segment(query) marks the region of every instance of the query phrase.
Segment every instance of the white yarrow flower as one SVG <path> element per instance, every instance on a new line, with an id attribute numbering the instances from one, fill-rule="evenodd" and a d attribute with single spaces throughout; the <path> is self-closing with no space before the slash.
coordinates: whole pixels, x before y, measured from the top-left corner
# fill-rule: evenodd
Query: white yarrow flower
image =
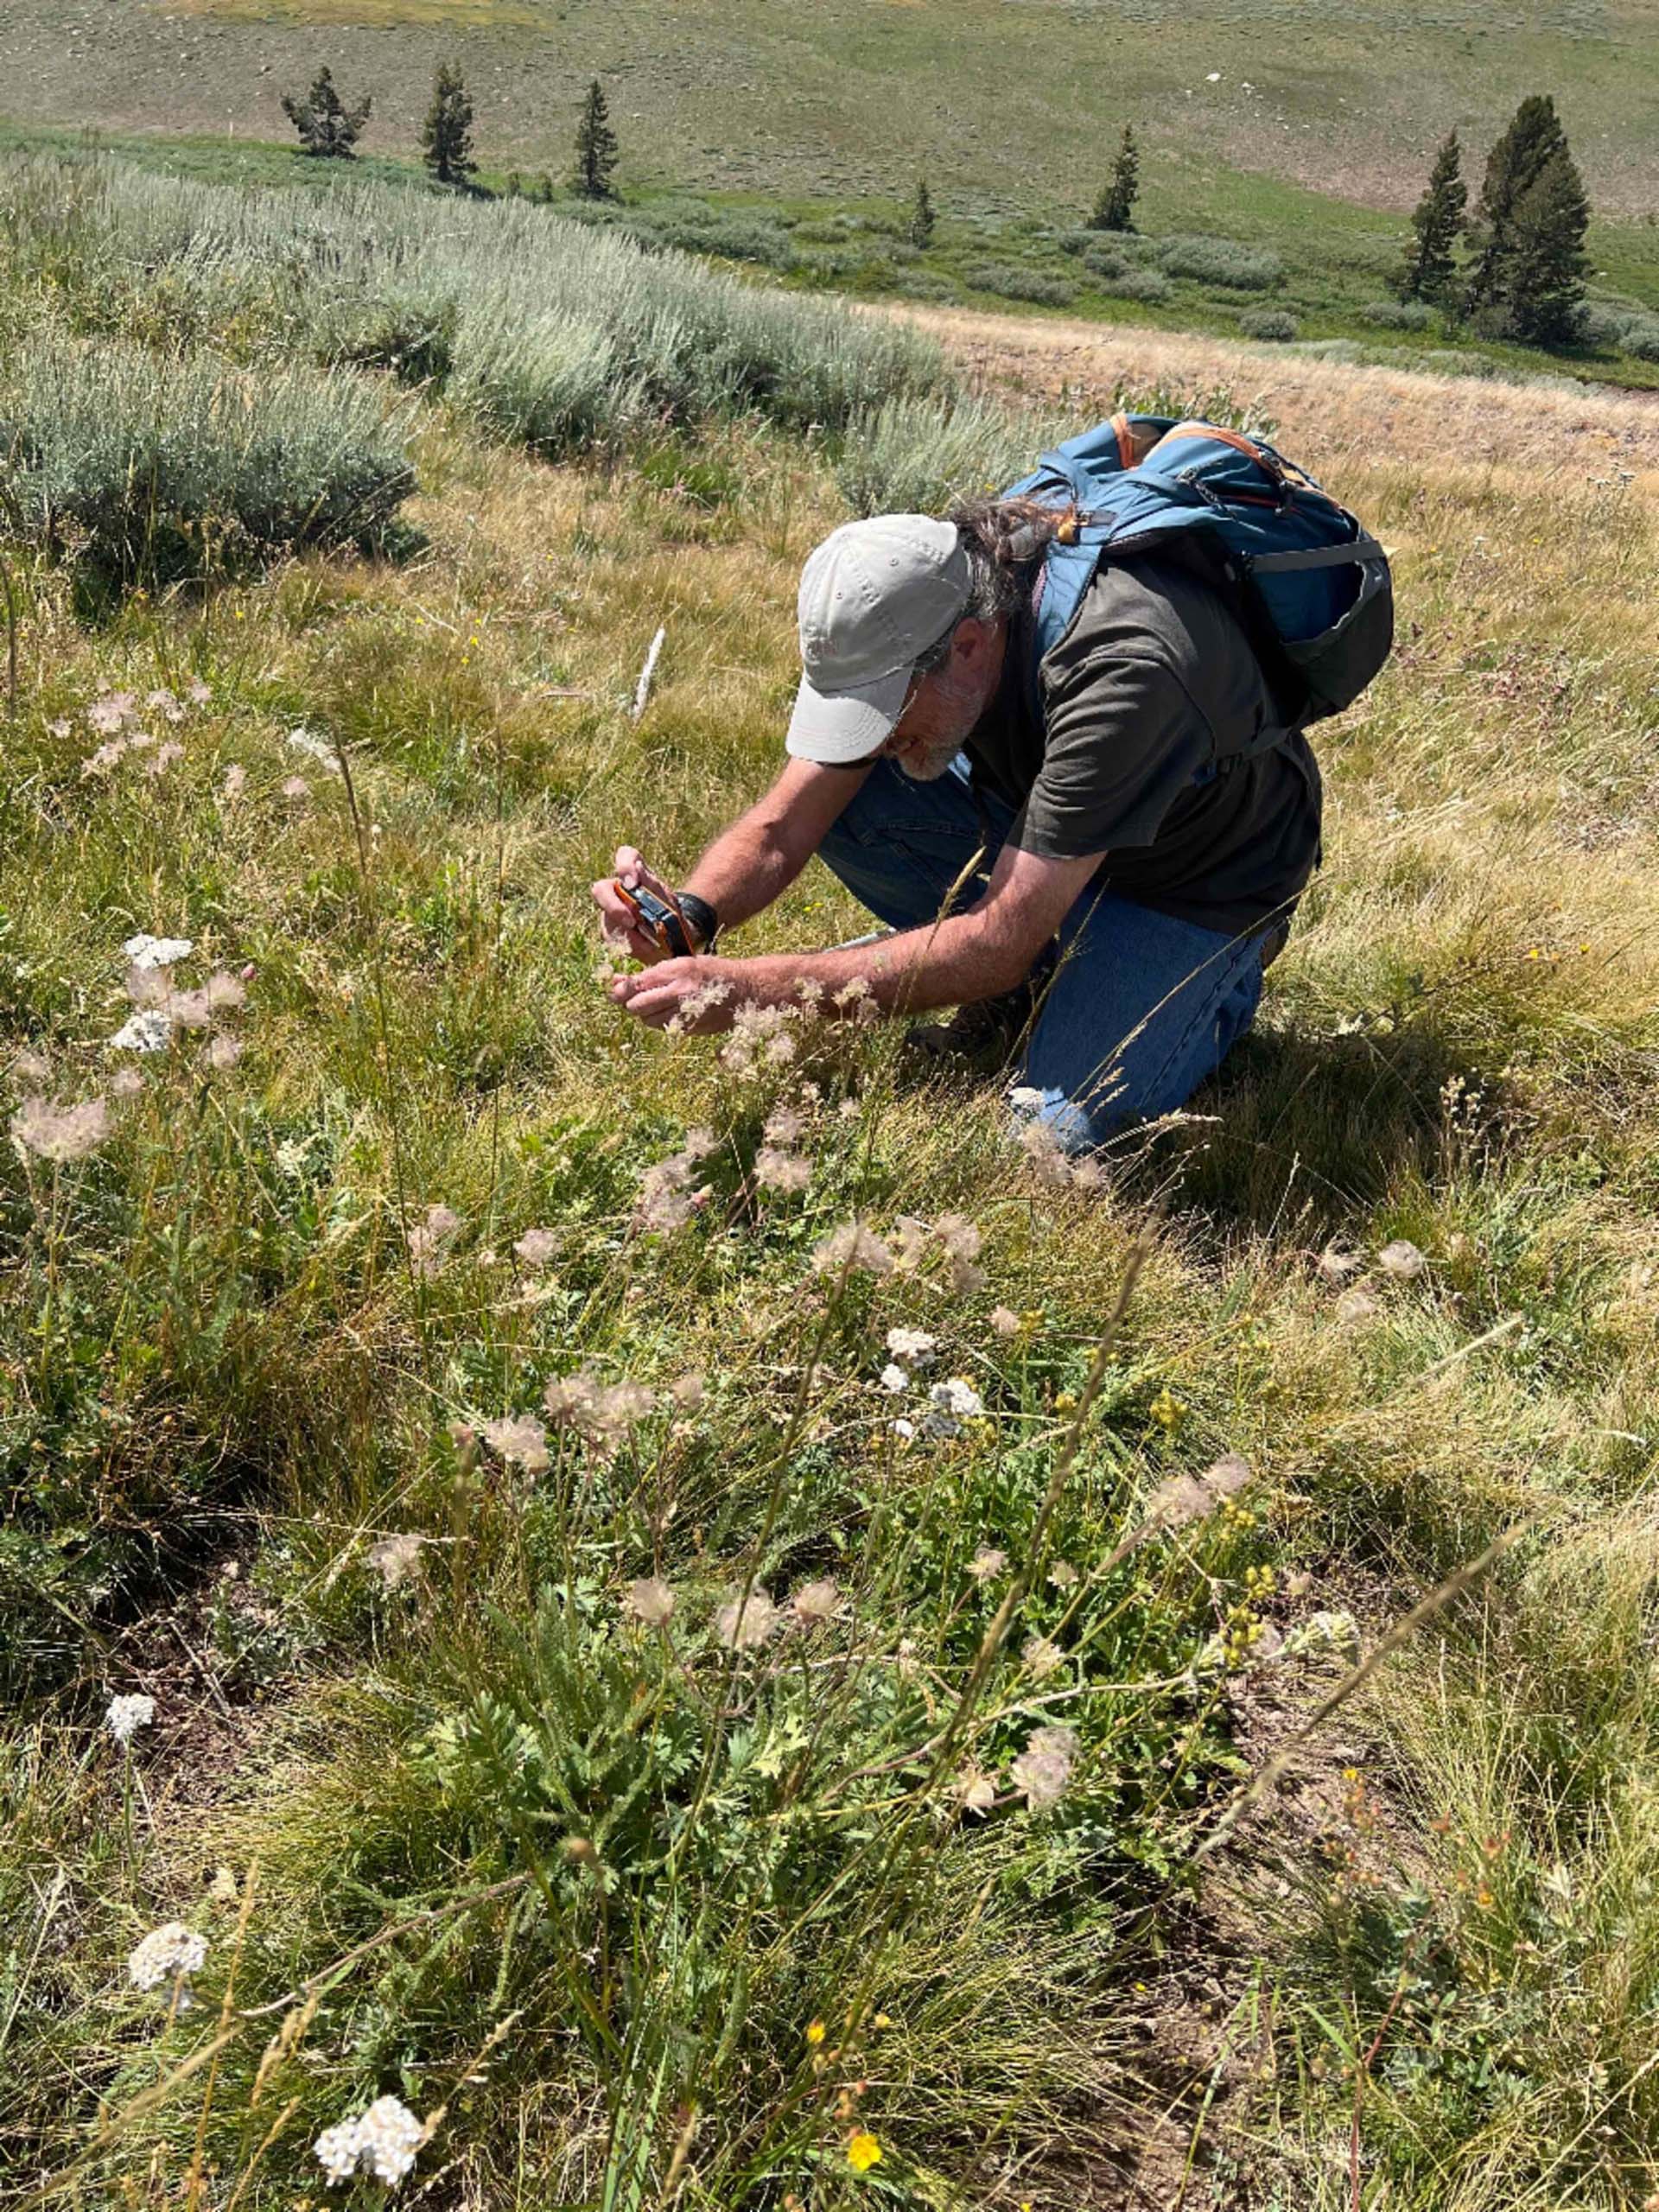
<path id="1" fill-rule="evenodd" d="M 880 1377 L 882 1385 L 888 1392 L 896 1395 L 901 1394 L 909 1388 L 910 1377 L 905 1370 L 894 1363 L 889 1363 L 883 1370 Z"/>
<path id="2" fill-rule="evenodd" d="M 130 1955 L 128 1964 L 129 1980 L 137 1988 L 150 1990 L 169 1981 L 186 1980 L 202 1968 L 207 1948 L 206 1938 L 174 1920 L 153 1930 L 143 1938 Z"/>
<path id="3" fill-rule="evenodd" d="M 907 1359 L 918 1365 L 925 1364 L 936 1349 L 937 1338 L 926 1331 L 899 1325 L 892 1328 L 887 1332 L 887 1344 L 896 1358 Z"/>
<path id="4" fill-rule="evenodd" d="M 358 2119 L 336 2124 L 316 2139 L 314 2148 L 331 2185 L 343 2183 L 359 2169 L 391 2187 L 397 2186 L 411 2170 L 426 2131 L 412 2112 L 394 2095 L 378 2097 Z"/>
<path id="5" fill-rule="evenodd" d="M 170 1039 L 173 1024 L 168 1014 L 159 1009 L 145 1009 L 134 1014 L 106 1041 L 111 1049 L 149 1053 L 165 1051 Z"/>
<path id="6" fill-rule="evenodd" d="M 112 1698 L 106 1710 L 105 1722 L 116 1741 L 124 1746 L 129 1744 L 137 1728 L 153 1724 L 156 1710 L 154 1699 L 145 1694 L 130 1694 Z"/>
<path id="7" fill-rule="evenodd" d="M 181 938 L 158 938 L 147 932 L 141 932 L 124 942 L 122 951 L 131 966 L 145 970 L 167 968 L 188 957 L 194 950 L 194 941 Z"/>

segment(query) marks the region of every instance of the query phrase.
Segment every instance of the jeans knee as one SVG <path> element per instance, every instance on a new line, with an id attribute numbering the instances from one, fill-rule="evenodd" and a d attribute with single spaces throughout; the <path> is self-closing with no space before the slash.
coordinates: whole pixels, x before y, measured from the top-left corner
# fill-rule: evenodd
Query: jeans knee
<path id="1" fill-rule="evenodd" d="M 1046 1129 L 1061 1152 L 1071 1159 L 1086 1159 L 1137 1117 L 1122 1110 L 1118 1099 L 1110 1096 L 1083 1103 L 1058 1089 L 1040 1090 L 1025 1086 L 1013 1090 L 1008 1103 L 1017 1135 L 1037 1125 Z"/>

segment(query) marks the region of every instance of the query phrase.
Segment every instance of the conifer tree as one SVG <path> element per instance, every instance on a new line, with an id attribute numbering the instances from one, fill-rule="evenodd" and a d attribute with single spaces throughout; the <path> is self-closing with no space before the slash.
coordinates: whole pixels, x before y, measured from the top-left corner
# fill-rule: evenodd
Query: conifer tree
<path id="1" fill-rule="evenodd" d="M 1402 298 L 1446 302 L 1451 299 L 1456 276 L 1454 249 L 1465 226 L 1467 188 L 1461 174 L 1460 148 L 1455 130 L 1440 143 L 1427 188 L 1410 220 L 1414 239 L 1408 248 L 1398 285 Z"/>
<path id="2" fill-rule="evenodd" d="M 477 168 L 472 156 L 473 105 L 459 70 L 442 63 L 435 73 L 433 99 L 423 128 L 423 159 L 439 183 L 464 184 Z"/>
<path id="3" fill-rule="evenodd" d="M 909 243 L 919 249 L 925 249 L 931 243 L 936 229 L 937 219 L 925 177 L 918 177 L 908 229 Z"/>
<path id="4" fill-rule="evenodd" d="M 1477 256 L 1465 295 L 1465 311 L 1501 321 L 1510 293 L 1510 266 L 1514 247 L 1513 224 L 1516 207 L 1555 156 L 1567 151 L 1566 137 L 1550 95 L 1534 95 L 1522 100 L 1509 126 L 1491 149 L 1470 232 Z"/>
<path id="5" fill-rule="evenodd" d="M 1138 149 L 1131 126 L 1126 123 L 1109 179 L 1101 193 L 1090 219 L 1090 228 L 1128 233 L 1135 229 L 1131 211 L 1138 194 Z"/>
<path id="6" fill-rule="evenodd" d="M 1508 288 L 1504 320 L 1507 332 L 1525 342 L 1549 345 L 1569 342 L 1576 334 L 1577 315 L 1585 296 L 1584 276 L 1588 260 L 1582 247 L 1591 213 L 1580 176 L 1570 153 L 1564 149 L 1554 155 L 1515 206 L 1511 220 L 1513 243 L 1508 267 Z"/>
<path id="7" fill-rule="evenodd" d="M 596 78 L 590 84 L 576 135 L 576 190 L 587 198 L 609 200 L 618 197 L 613 181 L 620 151 L 619 142 L 610 126 L 607 105 L 600 82 Z"/>
<path id="8" fill-rule="evenodd" d="M 283 94 L 281 105 L 298 133 L 303 151 L 308 156 L 328 158 L 349 159 L 372 111 L 372 99 L 366 93 L 354 108 L 344 105 L 334 86 L 329 68 L 324 66 L 305 95 Z"/>

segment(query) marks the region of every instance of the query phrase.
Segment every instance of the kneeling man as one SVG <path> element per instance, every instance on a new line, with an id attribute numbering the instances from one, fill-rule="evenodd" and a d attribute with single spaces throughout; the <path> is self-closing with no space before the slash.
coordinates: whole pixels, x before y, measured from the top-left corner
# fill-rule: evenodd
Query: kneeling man
<path id="1" fill-rule="evenodd" d="M 1061 639 L 1038 661 L 1033 639 L 1055 511 L 1025 500 L 960 505 L 946 519 L 892 514 L 844 524 L 813 551 L 802 576 L 798 613 L 804 675 L 786 741 L 789 760 L 770 791 L 720 836 L 675 892 L 627 845 L 594 893 L 607 938 L 651 965 L 610 985 L 614 998 L 644 1022 L 664 1027 L 694 1001 L 687 1028 L 724 1029 L 740 1004 L 798 1002 L 804 983 L 829 999 L 861 981 L 885 1014 L 960 1008 L 955 1020 L 912 1033 L 920 1049 L 1000 1065 L 1016 1057 L 1016 1103 L 1044 1119 L 1068 1152 L 1084 1154 L 1128 1126 L 1179 1109 L 1253 1021 L 1268 962 L 1319 855 L 1320 782 L 1311 749 L 1300 734 L 1259 750 L 1275 711 L 1257 658 L 1232 609 L 1178 559 L 1106 560 Z M 713 950 L 715 937 L 775 900 L 816 854 L 893 934 L 821 951 L 728 959 Z M 690 956 L 664 957 L 617 884 L 673 904 Z M 729 988 L 715 1006 L 703 995 L 714 981 Z"/>

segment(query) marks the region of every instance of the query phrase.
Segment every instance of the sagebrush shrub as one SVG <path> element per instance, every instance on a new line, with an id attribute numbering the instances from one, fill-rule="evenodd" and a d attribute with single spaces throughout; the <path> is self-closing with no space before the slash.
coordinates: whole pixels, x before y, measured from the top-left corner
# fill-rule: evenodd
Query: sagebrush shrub
<path id="1" fill-rule="evenodd" d="M 1171 276 L 1229 289 L 1255 291 L 1271 289 L 1281 281 L 1284 269 L 1280 256 L 1269 251 L 1249 247 L 1235 241 L 1201 236 L 1170 238 L 1156 251 L 1159 264 Z"/>
<path id="2" fill-rule="evenodd" d="M 1075 297 L 1075 285 L 1064 278 L 1051 276 L 1014 264 L 980 263 L 968 264 L 963 270 L 963 281 L 971 288 L 1009 298 L 1050 305 L 1069 305 Z"/>
<path id="3" fill-rule="evenodd" d="M 1379 300 L 1369 303 L 1359 311 L 1361 320 L 1375 327 L 1390 329 L 1420 331 L 1428 329 L 1433 321 L 1433 312 L 1427 303 L 1418 301 Z"/>
<path id="4" fill-rule="evenodd" d="M 1102 284 L 1114 296 L 1145 304 L 1160 304 L 1167 300 L 1173 289 L 1168 278 L 1156 269 L 1128 268 L 1118 275 L 1108 276 L 1102 271 Z"/>
<path id="5" fill-rule="evenodd" d="M 1285 343 L 1294 340 L 1298 336 L 1299 324 L 1294 315 L 1283 309 L 1248 309 L 1239 315 L 1239 327 L 1243 335 L 1256 340 Z"/>
<path id="6" fill-rule="evenodd" d="M 838 486 L 855 513 L 938 512 L 953 499 L 1010 482 L 1025 470 L 1045 441 L 1038 427 L 976 401 L 890 400 L 850 434 L 836 474 Z"/>
<path id="7" fill-rule="evenodd" d="M 389 410 L 383 393 L 348 374 L 287 366 L 252 375 L 207 354 L 170 359 L 118 340 L 91 345 L 41 334 L 28 341 L 0 375 L 0 448 L 22 515 L 32 535 L 57 550 L 73 545 L 92 569 L 125 582 L 142 575 L 167 578 L 237 569 L 274 552 L 308 546 L 377 544 L 416 480 L 405 450 L 410 425 Z"/>

